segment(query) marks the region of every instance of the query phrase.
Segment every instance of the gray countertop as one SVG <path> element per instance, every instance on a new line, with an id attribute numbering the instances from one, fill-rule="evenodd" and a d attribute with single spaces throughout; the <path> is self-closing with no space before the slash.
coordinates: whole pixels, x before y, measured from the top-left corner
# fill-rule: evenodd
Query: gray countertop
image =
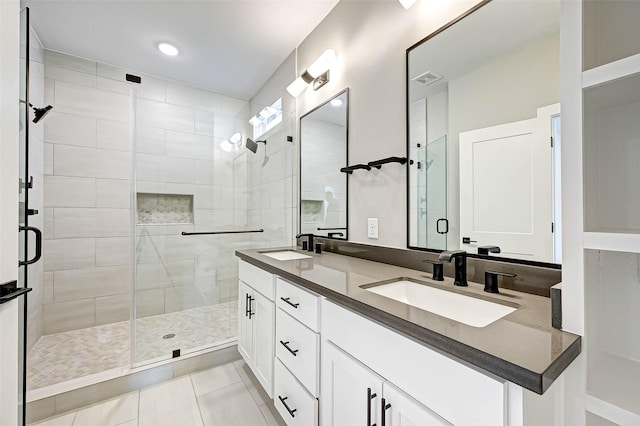
<path id="1" fill-rule="evenodd" d="M 260 253 L 281 250 L 296 250 L 292 247 L 278 248 L 236 250 L 236 255 L 243 260 L 304 287 L 336 303 L 359 313 L 400 333 L 539 394 L 543 393 L 581 351 L 581 336 L 551 328 L 551 303 L 549 298 L 500 288 L 500 294 L 486 294 L 481 284 L 469 282 L 469 287 L 462 288 L 453 286 L 453 279 L 446 276 L 443 282 L 432 281 L 430 273 L 328 252 L 320 254 L 298 251 L 312 257 L 307 259 L 281 261 L 273 259 Z M 516 311 L 482 328 L 473 327 L 396 301 L 365 290 L 361 286 L 401 277 L 410 278 L 455 292 L 516 307 Z"/>

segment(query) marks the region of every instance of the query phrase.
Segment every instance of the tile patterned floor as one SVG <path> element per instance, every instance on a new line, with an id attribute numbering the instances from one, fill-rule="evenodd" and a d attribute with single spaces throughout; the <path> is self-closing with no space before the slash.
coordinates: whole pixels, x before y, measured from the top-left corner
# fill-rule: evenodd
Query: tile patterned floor
<path id="1" fill-rule="evenodd" d="M 285 426 L 284 422 L 275 409 L 273 404 L 243 360 L 230 363 L 169 381 L 96 404 L 56 416 L 31 425 L 46 426 L 180 426 Z"/>
<path id="2" fill-rule="evenodd" d="M 37 389 L 113 369 L 130 365 L 131 359 L 131 329 L 129 321 L 116 323 L 44 336 L 36 343 L 28 355 L 27 366 L 27 390 Z M 220 304 L 160 315 L 148 317 L 137 320 L 136 340 L 136 362 L 159 360 L 169 358 L 174 349 L 181 349 L 183 355 L 189 350 L 198 350 L 234 339 L 237 334 L 237 300 Z M 171 333 L 176 335 L 170 339 L 163 339 L 163 336 Z"/>

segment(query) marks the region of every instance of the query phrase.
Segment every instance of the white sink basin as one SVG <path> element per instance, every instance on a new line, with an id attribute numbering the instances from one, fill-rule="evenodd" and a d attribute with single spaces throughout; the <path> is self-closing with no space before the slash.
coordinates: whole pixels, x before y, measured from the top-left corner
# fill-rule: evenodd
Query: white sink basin
<path id="1" fill-rule="evenodd" d="M 366 290 L 439 315 L 475 327 L 484 327 L 516 310 L 515 308 L 440 289 L 405 279 L 396 281 L 366 288 Z"/>
<path id="2" fill-rule="evenodd" d="M 311 256 L 303 254 L 290 250 L 285 250 L 281 251 L 261 252 L 260 253 L 271 258 L 282 261 L 303 259 L 310 258 Z"/>

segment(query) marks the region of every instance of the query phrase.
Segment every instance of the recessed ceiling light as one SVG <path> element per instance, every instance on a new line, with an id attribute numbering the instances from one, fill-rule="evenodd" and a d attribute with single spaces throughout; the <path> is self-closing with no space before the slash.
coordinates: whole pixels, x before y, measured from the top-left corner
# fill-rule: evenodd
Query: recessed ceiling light
<path id="1" fill-rule="evenodd" d="M 164 42 L 158 44 L 158 49 L 163 53 L 168 56 L 176 56 L 179 52 L 177 48 L 171 44 Z"/>
<path id="2" fill-rule="evenodd" d="M 338 107 L 342 105 L 343 103 L 344 102 L 340 99 L 334 99 L 330 101 L 330 104 L 335 107 Z"/>

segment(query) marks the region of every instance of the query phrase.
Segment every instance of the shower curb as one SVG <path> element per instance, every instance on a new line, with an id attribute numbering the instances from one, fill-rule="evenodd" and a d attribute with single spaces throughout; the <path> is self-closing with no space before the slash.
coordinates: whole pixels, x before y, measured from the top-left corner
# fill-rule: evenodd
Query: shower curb
<path id="1" fill-rule="evenodd" d="M 91 384 L 27 402 L 27 423 L 31 423 L 89 405 L 130 392 L 136 391 L 178 377 L 232 362 L 241 359 L 237 349 L 237 345 L 235 342 L 225 347 L 218 347 L 183 356 L 179 358 L 143 367 L 135 368 L 118 377 Z"/>

